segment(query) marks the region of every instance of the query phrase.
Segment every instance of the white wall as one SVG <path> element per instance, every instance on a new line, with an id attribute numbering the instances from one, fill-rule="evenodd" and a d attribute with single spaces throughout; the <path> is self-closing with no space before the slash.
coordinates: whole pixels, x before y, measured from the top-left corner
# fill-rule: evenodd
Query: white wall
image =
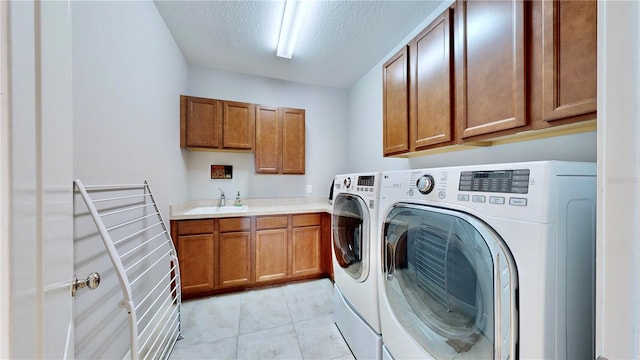
<path id="1" fill-rule="evenodd" d="M 302 197 L 326 197 L 332 180 L 336 173 L 345 169 L 347 134 L 347 91 L 339 89 L 315 86 L 205 68 L 191 67 L 189 73 L 189 90 L 187 95 L 253 103 L 271 106 L 299 108 L 306 110 L 306 173 L 302 175 L 259 175 L 255 173 L 254 155 L 250 153 L 206 152 L 184 150 L 188 163 L 189 199 L 217 199 L 219 195 L 217 188 L 222 188 L 228 198 L 233 198 L 236 191 L 240 191 L 242 198 Z M 233 180 L 210 180 L 210 168 L 211 164 L 233 165 Z M 312 185 L 312 193 L 306 193 L 306 185 Z"/>
<path id="2" fill-rule="evenodd" d="M 596 161 L 596 136 L 595 132 L 482 148 L 422 156 L 409 159 L 384 158 L 382 152 L 382 64 L 407 43 L 452 3 L 447 1 L 431 14 L 393 49 L 349 91 L 349 132 L 351 139 L 349 143 L 349 167 L 345 171 L 383 171 L 433 167 L 538 160 L 551 160 Z M 366 136 L 354 135 L 363 133 L 362 129 L 366 129 Z"/>
<path id="3" fill-rule="evenodd" d="M 9 203 L 10 196 L 9 169 L 10 150 L 9 141 L 10 137 L 9 100 L 9 78 L 8 55 L 9 11 L 7 2 L 2 2 L 0 6 L 0 358 L 9 358 L 9 341 L 10 325 L 9 321 L 10 309 L 10 291 L 11 285 L 9 231 L 9 212 L 10 208 Z"/>
<path id="4" fill-rule="evenodd" d="M 418 157 L 410 159 L 411 168 L 423 168 L 447 166 L 470 165 L 489 163 L 516 162 L 522 161 L 557 160 L 595 162 L 597 153 L 596 144 L 596 132 L 583 133 L 522 142 L 470 149 L 447 153 Z"/>
<path id="5" fill-rule="evenodd" d="M 153 2 L 72 1 L 73 32 L 74 154 L 74 172 L 85 184 L 138 183 L 148 180 L 164 215 L 168 221 L 168 205 L 186 198 L 186 162 L 179 148 L 179 95 L 186 91 L 188 66 L 157 10 Z"/>
<path id="6" fill-rule="evenodd" d="M 352 87 L 349 93 L 349 124 L 348 129 L 349 139 L 347 152 L 349 163 L 342 173 L 400 170 L 407 169 L 409 165 L 408 159 L 394 158 L 383 158 L 383 149 L 382 116 L 383 111 L 382 98 L 382 62 L 370 71 Z"/>
<path id="7" fill-rule="evenodd" d="M 74 154 L 73 159 L 74 175 L 86 184 L 123 184 L 149 182 L 165 220 L 169 220 L 169 205 L 183 201 L 187 196 L 186 159 L 179 146 L 179 95 L 188 89 L 188 65 L 152 1 L 72 1 L 73 78 L 74 130 L 73 138 Z M 95 270 L 101 274 L 101 283 L 97 290 L 80 292 L 75 300 L 75 357 L 80 358 L 123 358 L 129 346 L 126 310 L 117 305 L 123 297 L 109 259 L 81 200 L 75 197 L 74 232 L 75 269 L 78 277 L 84 277 Z"/>

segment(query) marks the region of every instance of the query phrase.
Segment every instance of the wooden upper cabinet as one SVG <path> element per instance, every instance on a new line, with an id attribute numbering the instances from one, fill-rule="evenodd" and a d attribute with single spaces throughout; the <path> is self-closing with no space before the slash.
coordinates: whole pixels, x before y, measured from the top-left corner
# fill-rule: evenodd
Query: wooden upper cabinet
<path id="1" fill-rule="evenodd" d="M 455 143 L 453 106 L 454 96 L 453 90 L 452 17 L 452 10 L 448 9 L 435 20 L 409 43 L 410 73 L 410 146 L 412 151 L 424 149 L 429 147 Z"/>
<path id="2" fill-rule="evenodd" d="M 270 174 L 305 174 L 305 110 L 288 108 L 277 108 L 262 106 L 257 106 L 256 115 L 255 168 L 257 173 Z"/>
<path id="3" fill-rule="evenodd" d="M 404 47 L 383 65 L 383 155 L 386 156 L 408 152 L 410 148 L 409 143 L 409 95 L 408 62 L 408 47 Z"/>
<path id="4" fill-rule="evenodd" d="M 256 111 L 256 129 L 255 164 L 256 172 L 261 173 L 276 174 L 280 171 L 282 158 L 281 135 L 281 122 L 278 115 L 278 109 L 273 107 L 257 106 Z"/>
<path id="5" fill-rule="evenodd" d="M 254 145 L 255 127 L 255 105 L 251 104 L 187 96 L 181 95 L 181 147 L 199 149 L 223 149 L 252 150 Z"/>
<path id="6" fill-rule="evenodd" d="M 222 128 L 220 120 L 222 112 L 222 107 L 219 100 L 185 96 L 180 96 L 181 106 L 181 134 L 180 143 L 181 147 L 208 148 L 219 148 L 221 145 Z"/>
<path id="7" fill-rule="evenodd" d="M 455 30 L 456 66 L 456 112 L 457 130 L 461 139 L 524 126 L 527 122 L 526 101 L 525 16 L 525 2 L 516 0 L 506 1 L 458 1 L 456 5 Z"/>
<path id="8" fill-rule="evenodd" d="M 543 1 L 543 92 L 543 119 L 547 121 L 596 112 L 597 79 L 597 2 L 592 0 L 568 1 Z"/>
<path id="9" fill-rule="evenodd" d="M 224 101 L 223 104 L 223 147 L 231 149 L 253 149 L 254 145 L 255 127 L 255 105 L 247 103 Z"/>
<path id="10" fill-rule="evenodd" d="M 305 174 L 305 110 L 299 109 L 281 108 L 282 124 L 282 174 Z"/>

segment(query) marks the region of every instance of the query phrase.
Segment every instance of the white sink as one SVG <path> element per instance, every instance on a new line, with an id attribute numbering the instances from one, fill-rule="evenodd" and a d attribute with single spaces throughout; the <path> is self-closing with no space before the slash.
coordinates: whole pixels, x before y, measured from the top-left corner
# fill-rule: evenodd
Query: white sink
<path id="1" fill-rule="evenodd" d="M 232 206 L 206 206 L 196 207 L 185 212 L 184 215 L 200 215 L 222 213 L 231 213 L 248 212 L 248 206 L 246 205 L 240 206 L 236 206 L 230 205 Z"/>

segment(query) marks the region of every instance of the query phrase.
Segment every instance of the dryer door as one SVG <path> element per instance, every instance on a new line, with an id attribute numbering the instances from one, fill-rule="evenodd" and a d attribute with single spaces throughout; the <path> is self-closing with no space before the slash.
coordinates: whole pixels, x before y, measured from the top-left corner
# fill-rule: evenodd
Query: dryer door
<path id="1" fill-rule="evenodd" d="M 360 197 L 347 194 L 338 194 L 334 200 L 332 220 L 333 244 L 334 257 L 338 265 L 347 273 L 352 277 L 360 282 L 365 281 L 369 273 L 369 212 L 365 203 Z"/>
<path id="2" fill-rule="evenodd" d="M 384 293 L 396 319 L 419 344 L 436 359 L 472 358 L 477 359 L 516 359 L 517 323 L 516 294 L 517 284 L 516 269 L 511 255 L 503 240 L 484 223 L 468 214 L 425 206 L 398 204 L 387 214 L 384 226 Z"/>

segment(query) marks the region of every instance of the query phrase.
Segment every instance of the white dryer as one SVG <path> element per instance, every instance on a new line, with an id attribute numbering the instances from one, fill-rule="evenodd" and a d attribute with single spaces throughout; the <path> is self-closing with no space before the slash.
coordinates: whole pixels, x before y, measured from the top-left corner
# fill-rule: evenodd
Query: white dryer
<path id="1" fill-rule="evenodd" d="M 383 173 L 381 187 L 380 230 L 382 257 L 379 293 L 384 355 L 391 358 L 478 359 L 592 359 L 594 355 L 596 168 L 594 163 L 546 162 L 527 162 L 504 164 L 428 169 Z"/>
<path id="2" fill-rule="evenodd" d="M 358 359 L 381 359 L 382 344 L 378 301 L 379 241 L 377 234 L 378 209 L 380 181 L 380 173 L 361 173 L 336 176 L 334 182 L 332 217 L 333 266 L 335 286 L 334 311 L 335 322 L 354 355 Z"/>

